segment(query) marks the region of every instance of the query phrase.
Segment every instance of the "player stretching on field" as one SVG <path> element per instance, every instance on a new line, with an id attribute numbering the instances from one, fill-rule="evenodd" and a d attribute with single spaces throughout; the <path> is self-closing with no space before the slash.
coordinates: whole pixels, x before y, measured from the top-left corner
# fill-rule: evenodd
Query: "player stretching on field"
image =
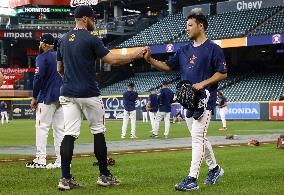
<path id="1" fill-rule="evenodd" d="M 62 108 L 59 103 L 59 96 L 60 88 L 62 84 L 62 80 L 61 76 L 57 73 L 56 58 L 56 53 L 53 49 L 54 42 L 54 38 L 50 34 L 46 34 L 41 37 L 39 49 L 41 54 L 37 56 L 36 61 L 36 72 L 34 77 L 33 88 L 33 97 L 31 103 L 31 107 L 36 110 L 36 157 L 33 161 L 26 164 L 26 167 L 31 168 L 46 168 L 50 169 L 55 168 L 60 168 L 61 164 L 60 149 L 61 142 L 63 138 L 64 124 L 63 116 L 63 112 Z M 55 162 L 51 163 L 46 166 L 46 149 L 48 133 L 49 129 L 51 125 L 52 125 L 56 158 Z"/>
<path id="2" fill-rule="evenodd" d="M 74 179 L 70 172 L 70 166 L 72 159 L 74 145 L 74 141 L 80 136 L 81 116 L 82 112 L 88 120 L 90 129 L 94 137 L 94 149 L 95 155 L 98 161 L 100 174 L 97 181 L 97 185 L 107 186 L 120 184 L 119 180 L 115 179 L 107 168 L 107 150 L 104 133 L 105 131 L 105 112 L 96 79 L 96 74 L 95 59 L 100 58 L 108 64 L 117 65 L 130 62 L 137 58 L 143 58 L 143 53 L 145 49 L 136 50 L 135 52 L 124 55 L 112 54 L 97 37 L 88 32 L 94 30 L 95 19 L 94 18 L 94 13 L 91 7 L 87 6 L 80 6 L 76 8 L 74 13 L 75 17 L 76 27 L 67 33 L 59 40 L 58 46 L 57 61 L 58 71 L 63 77 L 63 85 L 61 91 L 60 101 L 63 106 L 64 117 L 65 133 L 60 149 L 62 161 L 61 168 L 62 176 L 57 187 L 62 190 L 69 190 L 80 186 Z"/>
<path id="3" fill-rule="evenodd" d="M 130 138 L 137 138 L 136 135 L 136 111 L 135 107 L 136 101 L 138 97 L 138 93 L 135 91 L 134 90 L 134 84 L 132 83 L 130 83 L 126 92 L 123 93 L 123 94 L 124 114 L 123 119 L 122 131 L 121 138 L 124 139 L 126 135 L 126 132 L 129 118 L 131 121 L 131 133 Z"/>
<path id="4" fill-rule="evenodd" d="M 206 138 L 207 130 L 211 117 L 211 112 L 214 108 L 216 101 L 217 83 L 227 77 L 224 55 L 220 47 L 206 38 L 205 32 L 208 25 L 206 18 L 202 13 L 193 13 L 188 16 L 187 20 L 186 29 L 189 37 L 193 42 L 180 48 L 171 59 L 165 62 L 158 61 L 152 58 L 150 48 L 144 56 L 145 59 L 159 70 L 168 72 L 179 67 L 181 74 L 181 80 L 190 80 L 193 84 L 193 87 L 198 90 L 205 89 L 209 90 L 210 94 L 210 98 L 207 104 L 207 109 L 199 120 L 195 120 L 192 118 L 188 119 L 188 125 L 192 138 L 192 158 L 189 175 L 181 182 L 175 185 L 176 190 L 187 191 L 195 190 L 199 189 L 197 182 L 200 170 L 201 164 L 204 158 L 209 168 L 208 176 L 204 183 L 209 185 L 214 183 L 223 175 L 224 171 L 217 163 L 210 143 Z"/>

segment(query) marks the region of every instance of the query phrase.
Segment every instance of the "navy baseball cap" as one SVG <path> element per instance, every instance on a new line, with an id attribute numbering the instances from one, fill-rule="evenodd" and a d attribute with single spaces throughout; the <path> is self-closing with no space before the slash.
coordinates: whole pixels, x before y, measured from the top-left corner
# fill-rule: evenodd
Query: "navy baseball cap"
<path id="1" fill-rule="evenodd" d="M 54 37 L 50 34 L 45 34 L 40 37 L 40 42 L 41 42 L 45 43 L 49 45 L 54 45 L 54 41 L 55 43 Z"/>
<path id="2" fill-rule="evenodd" d="M 82 6 L 77 7 L 74 12 L 74 17 L 77 18 L 82 18 L 84 16 L 92 18 L 95 18 L 96 14 L 95 16 L 95 13 L 91 7 L 86 5 L 82 5 Z"/>

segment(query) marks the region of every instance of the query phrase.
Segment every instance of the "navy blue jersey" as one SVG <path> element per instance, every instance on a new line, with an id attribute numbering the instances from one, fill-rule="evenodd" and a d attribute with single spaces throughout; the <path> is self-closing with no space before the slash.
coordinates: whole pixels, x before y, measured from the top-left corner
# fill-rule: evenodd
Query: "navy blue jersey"
<path id="1" fill-rule="evenodd" d="M 136 101 L 138 97 L 138 93 L 134 91 L 127 91 L 123 93 L 123 99 L 124 109 L 127 111 L 131 111 L 135 110 L 135 107 Z"/>
<path id="2" fill-rule="evenodd" d="M 171 105 L 174 97 L 174 93 L 168 88 L 163 88 L 160 90 L 159 101 L 159 111 L 162 112 L 171 112 Z"/>
<path id="3" fill-rule="evenodd" d="M 227 102 L 227 100 L 225 96 L 222 96 L 220 99 L 219 106 L 224 106 L 225 102 Z"/>
<path id="4" fill-rule="evenodd" d="M 183 46 L 177 51 L 173 57 L 169 59 L 166 63 L 168 65 L 173 69 L 179 69 L 181 73 L 181 80 L 190 80 L 193 84 L 201 82 L 213 76 L 216 72 L 225 73 L 227 72 L 226 64 L 224 55 L 222 49 L 216 44 L 210 40 L 206 40 L 201 46 L 195 47 L 191 43 L 187 45 Z M 207 107 L 208 110 L 213 110 L 215 106 L 217 98 L 217 90 L 218 84 L 206 87 L 210 93 L 210 98 Z"/>
<path id="5" fill-rule="evenodd" d="M 63 61 L 64 69 L 63 85 L 61 91 L 62 96 L 82 98 L 92 97 L 99 96 L 100 92 L 96 80 L 96 73 L 95 60 L 98 58 L 102 58 L 108 54 L 109 50 L 105 48 L 102 42 L 95 36 L 91 35 L 89 31 L 82 29 L 74 29 L 65 34 L 58 42 L 58 50 L 57 61 Z"/>
<path id="6" fill-rule="evenodd" d="M 158 102 L 158 95 L 156 94 L 150 94 L 148 100 L 149 102 L 150 100 L 150 105 L 151 107 L 150 112 L 157 112 L 158 110 L 159 103 Z"/>
<path id="7" fill-rule="evenodd" d="M 39 103 L 43 103 L 47 104 L 51 102 L 54 102 L 58 101 L 60 93 L 60 88 L 62 84 L 62 79 L 61 77 L 57 71 L 56 56 L 56 52 L 52 50 L 49 50 L 37 56 L 36 61 L 36 71 L 34 76 L 33 85 L 33 97 L 38 100 Z"/>
<path id="8" fill-rule="evenodd" d="M 7 111 L 6 105 L 5 102 L 1 101 L 3 102 L 0 102 L 0 112 L 4 112 Z"/>

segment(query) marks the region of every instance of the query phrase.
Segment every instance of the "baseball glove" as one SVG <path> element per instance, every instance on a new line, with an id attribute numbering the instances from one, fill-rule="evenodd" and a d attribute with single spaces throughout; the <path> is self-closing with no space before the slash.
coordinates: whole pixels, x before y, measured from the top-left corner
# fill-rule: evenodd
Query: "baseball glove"
<path id="1" fill-rule="evenodd" d="M 231 140 L 235 139 L 235 136 L 230 134 L 226 136 L 225 139 L 227 139 Z"/>
<path id="2" fill-rule="evenodd" d="M 108 157 L 107 160 L 107 164 L 111 166 L 115 165 L 115 160 L 111 158 Z M 94 162 L 93 165 L 94 166 L 98 166 L 99 165 L 98 162 Z"/>
<path id="3" fill-rule="evenodd" d="M 146 106 L 146 110 L 149 111 L 152 109 L 150 104 L 147 104 Z"/>
<path id="4" fill-rule="evenodd" d="M 255 139 L 253 139 L 249 141 L 248 144 L 250 146 L 259 146 L 260 144 L 261 143 L 257 140 Z"/>
<path id="5" fill-rule="evenodd" d="M 192 88 L 192 83 L 190 81 L 186 80 L 179 82 L 176 87 L 176 101 L 181 104 L 181 105 L 187 109 L 191 109 L 194 108 L 195 97 L 194 93 L 195 95 L 196 90 Z"/>

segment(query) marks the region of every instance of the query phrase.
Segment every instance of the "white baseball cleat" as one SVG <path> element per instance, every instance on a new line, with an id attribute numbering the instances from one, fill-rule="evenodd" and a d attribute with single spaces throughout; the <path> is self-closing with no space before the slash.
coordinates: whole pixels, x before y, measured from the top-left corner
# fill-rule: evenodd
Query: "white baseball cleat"
<path id="1" fill-rule="evenodd" d="M 55 161 L 56 162 L 50 163 L 47 165 L 46 164 L 46 169 L 52 169 L 61 168 L 61 163 L 59 163 Z"/>

